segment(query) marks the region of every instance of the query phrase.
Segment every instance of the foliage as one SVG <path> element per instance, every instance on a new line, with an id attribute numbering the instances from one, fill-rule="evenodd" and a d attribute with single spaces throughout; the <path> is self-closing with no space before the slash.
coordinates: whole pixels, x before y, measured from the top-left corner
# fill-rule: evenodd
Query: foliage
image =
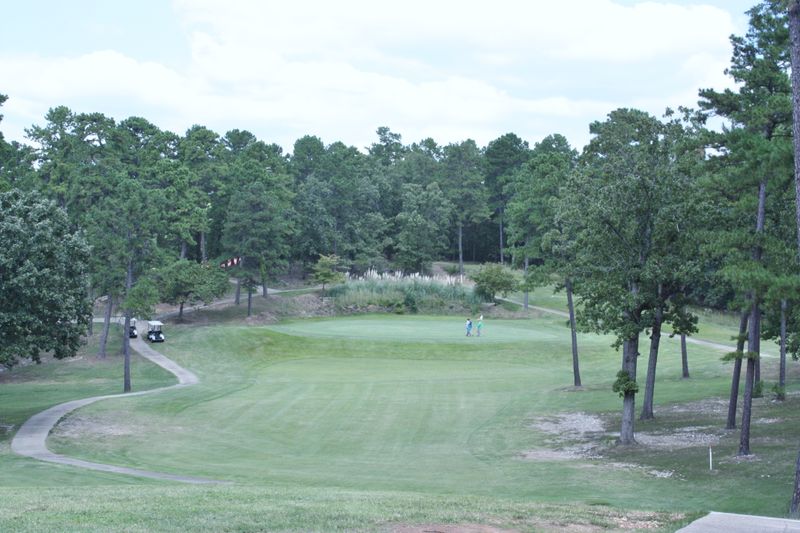
<path id="1" fill-rule="evenodd" d="M 361 277 L 349 277 L 346 283 L 335 286 L 329 290 L 329 294 L 334 300 L 336 307 L 342 309 L 366 309 L 373 306 L 398 312 L 461 312 L 466 309 L 472 310 L 477 308 L 480 302 L 474 293 L 462 285 L 453 277 L 444 278 L 416 275 L 404 276 L 400 274 L 379 274 L 371 270 Z"/>
<path id="2" fill-rule="evenodd" d="M 617 393 L 618 393 L 621 398 L 628 394 L 634 394 L 638 392 L 639 388 L 636 380 L 631 378 L 630 373 L 624 370 L 620 370 L 616 375 L 616 379 L 612 386 L 612 390 Z"/>
<path id="3" fill-rule="evenodd" d="M 488 195 L 488 190 L 485 184 L 484 173 L 484 162 L 480 150 L 474 141 L 469 140 L 458 144 L 451 144 L 445 147 L 442 154 L 440 183 L 443 191 L 453 208 L 453 218 L 457 227 L 457 245 L 459 256 L 459 273 L 464 274 L 463 259 L 463 250 L 464 228 L 481 223 L 489 218 Z"/>
<path id="4" fill-rule="evenodd" d="M 489 265 L 485 265 L 476 273 L 470 276 L 475 283 L 475 293 L 485 301 L 493 302 L 497 294 L 506 295 L 516 290 L 518 286 L 518 282 L 516 277 L 513 272 L 501 265 L 493 264 Z"/>
<path id="5" fill-rule="evenodd" d="M 569 175 L 575 168 L 577 155 L 563 136 L 557 134 L 549 136 L 533 147 L 530 158 L 512 177 L 506 186 L 507 194 L 510 198 L 507 210 L 509 240 L 520 255 L 537 260 L 541 263 L 553 259 L 552 250 L 545 247 L 545 236 L 557 228 L 558 221 L 555 216 L 555 201 L 560 187 L 564 185 Z"/>
<path id="6" fill-rule="evenodd" d="M 179 317 L 182 316 L 183 307 L 187 304 L 192 305 L 200 302 L 209 303 L 215 298 L 222 296 L 227 290 L 229 285 L 228 278 L 224 271 L 207 263 L 203 264 L 187 260 L 178 260 L 159 271 L 157 275 L 161 297 L 164 302 L 180 306 Z"/>
<path id="7" fill-rule="evenodd" d="M 452 204 L 445 198 L 436 182 L 424 188 L 415 184 L 404 185 L 402 208 L 395 220 L 398 230 L 395 261 L 403 271 L 423 273 L 429 271 L 431 264 L 447 246 L 447 227 L 452 211 Z"/>
<path id="8" fill-rule="evenodd" d="M 150 318 L 154 314 L 156 304 L 160 301 L 159 296 L 159 291 L 155 281 L 149 277 L 142 277 L 131 287 L 122 303 L 121 307 L 129 311 L 132 317 Z"/>
<path id="9" fill-rule="evenodd" d="M 252 181 L 243 183 L 240 189 L 232 194 L 223 233 L 222 242 L 225 250 L 230 254 L 244 258 L 243 264 L 236 271 L 247 282 L 246 286 L 255 287 L 257 279 L 265 285 L 267 272 L 281 269 L 286 265 L 289 255 L 289 239 L 292 229 L 292 220 L 288 213 L 290 208 L 291 194 L 287 187 L 283 176 L 274 176 L 251 162 L 245 162 L 241 168 L 243 177 L 250 174 Z"/>
<path id="10" fill-rule="evenodd" d="M 338 257 L 334 255 L 320 255 L 320 256 L 313 268 L 313 277 L 316 282 L 322 285 L 323 295 L 325 291 L 325 285 L 343 282 L 345 278 L 345 274 L 337 270 L 341 262 Z"/>
<path id="11" fill-rule="evenodd" d="M 39 362 L 41 352 L 52 351 L 56 358 L 74 356 L 79 347 L 81 335 L 85 333 L 91 314 L 88 298 L 88 274 L 89 248 L 81 232 L 71 230 L 65 212 L 37 194 L 12 191 L 0 194 L 0 260 L 0 365 L 13 366 L 21 356 Z"/>

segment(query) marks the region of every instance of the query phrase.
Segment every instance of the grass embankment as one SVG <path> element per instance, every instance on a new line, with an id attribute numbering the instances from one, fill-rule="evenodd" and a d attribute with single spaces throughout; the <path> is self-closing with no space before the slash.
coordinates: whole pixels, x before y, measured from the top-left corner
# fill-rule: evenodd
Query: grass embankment
<path id="1" fill-rule="evenodd" d="M 655 443 L 628 450 L 611 447 L 621 402 L 610 389 L 620 356 L 608 347 L 612 339 L 585 334 L 580 337 L 584 390 L 573 391 L 567 330 L 561 317 L 544 316 L 530 321 L 488 320 L 482 338 L 464 338 L 461 317 L 363 316 L 290 322 L 264 328 L 233 325 L 209 327 L 171 326 L 162 351 L 199 375 L 202 384 L 147 397 L 106 401 L 83 409 L 66 419 L 49 442 L 54 450 L 92 460 L 234 481 L 231 487 L 119 487 L 115 484 L 143 482 L 121 476 L 104 477 L 113 487 L 74 489 L 74 485 L 99 482 L 99 475 L 17 459 L 31 476 L 0 474 L 4 503 L 0 508 L 0 524 L 28 530 L 292 530 L 376 530 L 392 523 L 482 523 L 522 529 L 555 529 L 572 524 L 621 529 L 623 514 L 664 524 L 672 514 L 687 516 L 709 510 L 782 515 L 790 494 L 793 460 L 800 427 L 796 395 L 780 406 L 761 399 L 755 406 L 753 448 L 758 458 L 740 463 L 733 459 L 739 434 L 719 431 L 725 417 L 701 400 L 727 395 L 729 369 L 714 350 L 696 346 L 691 349 L 692 380 L 681 380 L 677 342 L 664 342 L 656 394 L 658 420 L 636 426 L 641 436 L 650 435 Z M 605 427 L 579 435 L 542 430 L 566 412 L 599 419 Z M 690 433 L 719 435 L 716 470 L 708 472 L 705 440 L 664 447 L 659 436 Z M 603 458 L 558 452 L 589 445 Z M 40 492 L 36 485 L 64 485 L 69 488 Z M 39 471 L 62 470 L 61 477 Z M 765 375 L 775 371 L 765 362 Z"/>

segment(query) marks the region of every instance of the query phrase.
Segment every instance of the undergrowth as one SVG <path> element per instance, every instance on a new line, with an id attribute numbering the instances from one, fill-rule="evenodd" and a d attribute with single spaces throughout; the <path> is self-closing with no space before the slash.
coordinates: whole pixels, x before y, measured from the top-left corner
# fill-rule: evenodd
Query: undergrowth
<path id="1" fill-rule="evenodd" d="M 358 310 L 376 307 L 397 313 L 431 313 L 465 311 L 477 312 L 482 302 L 474 293 L 471 287 L 466 287 L 454 277 L 446 276 L 429 277 L 416 274 L 411 275 L 393 274 L 378 274 L 374 272 L 369 272 L 361 277 L 351 277 L 344 283 L 331 288 L 329 294 L 337 308 L 343 310 Z"/>

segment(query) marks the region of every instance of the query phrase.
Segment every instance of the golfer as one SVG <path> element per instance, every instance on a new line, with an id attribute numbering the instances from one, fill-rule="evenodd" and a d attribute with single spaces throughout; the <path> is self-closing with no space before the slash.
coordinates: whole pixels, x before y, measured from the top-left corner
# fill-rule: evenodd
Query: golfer
<path id="1" fill-rule="evenodd" d="M 471 335 L 473 324 L 470 318 L 467 318 L 465 326 L 466 328 L 466 336 L 471 336 Z"/>

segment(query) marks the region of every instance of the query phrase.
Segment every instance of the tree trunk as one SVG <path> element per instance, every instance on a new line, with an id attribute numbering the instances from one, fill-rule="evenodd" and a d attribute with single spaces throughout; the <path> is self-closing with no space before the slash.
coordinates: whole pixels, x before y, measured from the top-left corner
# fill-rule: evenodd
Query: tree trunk
<path id="1" fill-rule="evenodd" d="M 754 370 L 754 359 L 749 357 L 746 364 L 745 387 L 743 403 L 742 421 L 740 437 L 740 444 L 738 452 L 739 456 L 751 455 L 749 443 L 750 437 L 750 429 L 752 402 Z"/>
<path id="2" fill-rule="evenodd" d="M 247 309 L 247 316 L 249 317 L 251 316 L 252 308 L 252 297 L 253 291 L 252 287 L 248 285 L 247 292 L 248 296 Z"/>
<path id="3" fill-rule="evenodd" d="M 780 353 L 779 372 L 778 395 L 777 399 L 783 401 L 785 397 L 786 359 L 787 324 L 787 317 L 786 319 L 788 303 L 786 299 L 781 299 L 780 336 Z"/>
<path id="4" fill-rule="evenodd" d="M 94 312 L 94 295 L 93 288 L 89 286 L 88 295 L 88 299 L 91 304 L 92 312 L 92 317 L 89 322 L 87 332 L 87 334 L 90 338 L 93 334 Z"/>
<path id="5" fill-rule="evenodd" d="M 798 254 L 800 258 L 800 1 L 792 0 L 789 5 L 788 16 L 791 46 L 790 45 L 793 112 L 793 132 L 796 204 L 796 221 L 798 245 Z M 794 489 L 790 507 L 790 516 L 798 519 L 798 508 L 800 504 L 800 453 L 796 462 Z M 782 353 L 782 372 L 784 369 L 783 364 L 786 356 Z M 782 352 L 785 348 L 785 343 L 782 339 Z"/>
<path id="6" fill-rule="evenodd" d="M 235 305 L 240 305 L 241 284 L 241 279 L 237 278 L 235 296 Z"/>
<path id="7" fill-rule="evenodd" d="M 789 516 L 795 519 L 800 518 L 800 513 L 797 511 L 800 506 L 800 455 L 799 453 L 796 462 L 794 487 L 793 494 L 790 505 Z"/>
<path id="8" fill-rule="evenodd" d="M 201 231 L 200 236 L 200 242 L 201 262 L 204 262 L 203 263 L 207 262 L 206 238 L 206 233 Z"/>
<path id="9" fill-rule="evenodd" d="M 504 226 L 503 221 L 504 213 L 502 207 L 500 210 L 499 226 L 500 252 L 500 261 L 501 265 L 504 265 Z"/>
<path id="10" fill-rule="evenodd" d="M 736 350 L 737 356 L 734 362 L 731 389 L 729 401 L 728 414 L 726 424 L 726 429 L 734 429 L 737 427 L 736 422 L 736 418 L 741 371 L 745 339 L 747 331 L 749 317 L 749 313 L 746 311 L 741 314 Z"/>
<path id="11" fill-rule="evenodd" d="M 181 260 L 186 259 L 187 256 L 188 246 L 187 242 L 184 240 L 181 241 L 180 258 Z"/>
<path id="12" fill-rule="evenodd" d="M 760 312 L 758 300 L 756 298 L 753 303 L 750 319 L 750 324 L 748 342 L 748 354 L 745 381 L 745 389 L 743 403 L 740 443 L 738 454 L 740 456 L 751 455 L 750 446 L 750 431 L 752 408 L 753 391 L 755 382 L 755 361 L 758 356 L 760 332 Z"/>
<path id="13" fill-rule="evenodd" d="M 762 397 L 761 386 L 760 360 L 757 354 L 761 352 L 759 348 L 760 342 L 760 311 L 758 299 L 759 295 L 754 292 L 754 301 L 753 308 L 758 316 L 751 319 L 751 325 L 758 329 L 755 339 L 749 345 L 749 351 L 755 353 L 756 357 L 753 361 L 754 368 L 753 385 L 758 389 L 754 388 L 753 397 Z M 764 234 L 765 218 L 767 177 L 763 177 L 759 185 L 756 227 L 756 235 L 760 235 Z M 754 261 L 761 263 L 763 252 L 762 246 L 758 244 L 753 248 L 752 257 Z M 772 133 L 769 128 L 764 136 L 768 139 L 772 138 Z"/>
<path id="14" fill-rule="evenodd" d="M 128 332 L 130 327 L 131 317 L 130 311 L 126 309 L 123 330 L 123 345 L 124 367 L 123 391 L 127 393 L 131 391 L 130 358 L 130 340 Z M 133 263 L 131 258 L 128 262 L 126 278 L 126 295 L 129 294 L 132 286 L 133 276 Z"/>
<path id="15" fill-rule="evenodd" d="M 463 250 L 463 224 L 460 220 L 458 226 L 458 250 L 459 272 L 461 282 L 463 282 L 464 273 Z"/>
<path id="16" fill-rule="evenodd" d="M 689 379 L 690 377 L 688 363 L 687 343 L 685 334 L 681 334 L 680 337 L 681 348 L 682 370 L 682 379 Z"/>
<path id="17" fill-rule="evenodd" d="M 571 279 L 568 276 L 565 280 L 565 285 L 567 296 L 571 334 L 572 355 L 573 369 L 574 386 L 579 387 L 582 385 L 580 376 L 578 352 L 577 339 L 577 329 L 574 309 L 572 285 Z"/>
<path id="18" fill-rule="evenodd" d="M 798 255 L 800 259 L 800 2 L 793 0 L 789 3 L 788 18 L 790 38 L 791 74 L 793 113 L 792 135 L 794 148 L 794 166 L 796 201 L 796 220 L 798 251 Z"/>
<path id="19" fill-rule="evenodd" d="M 179 306 L 179 310 L 178 321 L 182 323 L 183 317 L 184 303 L 185 302 L 181 301 Z"/>
<path id="20" fill-rule="evenodd" d="M 265 272 L 262 272 L 261 276 L 262 290 L 262 296 L 263 298 L 267 298 L 268 296 L 267 277 Z"/>
<path id="21" fill-rule="evenodd" d="M 105 359 L 107 354 L 107 342 L 110 328 L 110 324 L 113 306 L 113 297 L 110 293 L 107 298 L 107 303 L 104 318 L 103 329 L 101 334 L 97 358 L 101 359 Z"/>
<path id="22" fill-rule="evenodd" d="M 648 420 L 654 418 L 653 403 L 656 371 L 658 352 L 660 343 L 661 331 L 663 316 L 663 310 L 659 307 L 656 309 L 652 331 L 647 373 L 645 387 L 645 392 L 642 410 L 640 417 L 641 420 Z"/>
<path id="23" fill-rule="evenodd" d="M 525 293 L 522 297 L 522 307 L 527 311 L 529 306 L 530 306 L 529 302 L 530 296 L 529 297 L 528 286 L 526 282 L 525 287 Z M 528 254 L 526 252 L 524 264 L 522 270 L 523 274 L 527 279 L 528 273 L 528 268 L 530 265 L 531 260 L 528 258 Z M 529 243 L 525 243 L 526 245 Z"/>
<path id="24" fill-rule="evenodd" d="M 130 312 L 126 310 L 125 315 L 123 333 L 123 344 L 124 366 L 123 392 L 130 392 L 131 390 L 130 352 L 130 339 L 128 333 L 131 322 L 131 316 Z"/>
<path id="25" fill-rule="evenodd" d="M 763 391 L 761 385 L 760 359 L 756 358 L 754 361 L 754 385 L 753 398 L 759 398 L 763 396 Z"/>
<path id="26" fill-rule="evenodd" d="M 624 445 L 632 445 L 636 443 L 634 436 L 635 408 L 635 392 L 625 392 L 623 398 L 623 409 L 619 444 Z M 622 370 L 627 372 L 631 380 L 636 380 L 636 369 L 638 353 L 638 347 L 639 333 L 623 342 L 623 361 Z"/>

